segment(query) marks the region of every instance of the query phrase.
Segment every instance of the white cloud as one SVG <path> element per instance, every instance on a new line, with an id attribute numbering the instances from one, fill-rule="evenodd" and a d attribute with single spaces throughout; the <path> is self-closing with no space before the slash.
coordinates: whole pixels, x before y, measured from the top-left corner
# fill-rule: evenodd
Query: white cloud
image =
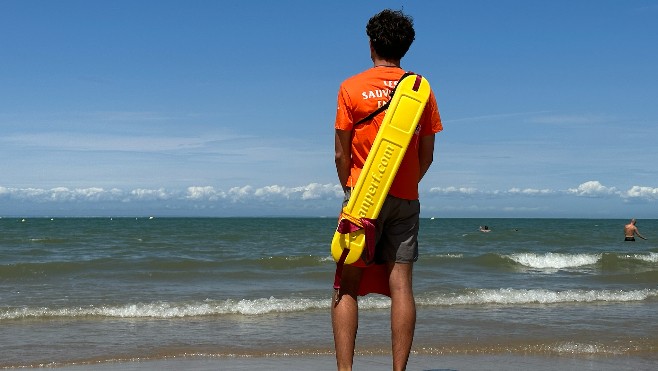
<path id="1" fill-rule="evenodd" d="M 429 190 L 430 194 L 453 196 L 457 195 L 468 196 L 547 196 L 563 194 L 581 197 L 593 197 L 616 196 L 623 198 L 641 198 L 651 200 L 658 200 L 658 187 L 635 186 L 624 192 L 619 191 L 616 187 L 609 187 L 604 185 L 598 181 L 588 181 L 579 185 L 575 188 L 570 188 L 566 190 L 558 190 L 514 187 L 507 190 L 482 190 L 472 187 L 434 187 Z"/>
<path id="2" fill-rule="evenodd" d="M 576 188 L 571 188 L 567 190 L 567 193 L 573 194 L 578 196 L 595 197 L 614 195 L 619 194 L 619 193 L 615 187 L 607 187 L 603 185 L 598 181 L 588 181 L 581 184 Z"/>
<path id="3" fill-rule="evenodd" d="M 229 188 L 228 194 L 229 198 L 230 198 L 234 201 L 241 200 L 239 199 L 248 198 L 252 193 L 253 195 L 252 187 L 248 185 L 247 186 L 241 187 L 234 187 L 230 189 Z"/>
<path id="4" fill-rule="evenodd" d="M 506 192 L 509 194 L 513 194 L 526 195 L 532 196 L 537 195 L 547 195 L 554 194 L 555 192 L 549 189 L 537 189 L 527 188 L 523 189 L 517 188 L 512 188 Z"/>
<path id="5" fill-rule="evenodd" d="M 273 185 L 257 189 L 254 191 L 254 195 L 258 197 L 264 198 L 268 198 L 271 196 L 280 196 L 284 198 L 288 197 L 291 191 L 285 187 L 277 185 Z"/>
<path id="6" fill-rule="evenodd" d="M 131 191 L 130 194 L 136 200 L 148 201 L 157 200 L 166 200 L 170 199 L 175 196 L 170 192 L 166 191 L 163 187 L 159 189 L 136 189 Z"/>
<path id="7" fill-rule="evenodd" d="M 482 190 L 472 187 L 447 187 L 443 188 L 439 187 L 434 187 L 430 189 L 430 193 L 434 193 L 444 195 L 456 195 L 473 196 L 477 195 L 500 196 L 512 196 L 516 195 L 529 196 L 538 196 L 554 194 L 557 192 L 549 189 L 539 189 L 527 188 L 523 189 L 515 187 L 506 191 L 502 190 Z"/>
<path id="8" fill-rule="evenodd" d="M 445 188 L 439 187 L 434 187 L 430 189 L 430 193 L 435 193 L 447 195 L 455 194 L 468 195 L 472 195 L 482 193 L 475 188 L 469 187 L 454 187 L 446 187 Z"/>
<path id="9" fill-rule="evenodd" d="M 658 200 L 658 188 L 647 187 L 643 186 L 634 186 L 622 194 L 622 197 L 627 198 L 643 198 L 651 200 Z"/>
<path id="10" fill-rule="evenodd" d="M 307 186 L 302 188 L 302 200 L 312 200 L 325 198 L 339 198 L 343 197 L 343 191 L 341 186 L 337 184 L 324 184 L 312 183 Z"/>
<path id="11" fill-rule="evenodd" d="M 273 185 L 255 189 L 249 186 L 238 188 L 233 188 L 228 192 L 234 201 L 252 196 L 256 198 L 273 200 L 278 199 L 313 200 L 336 198 L 342 197 L 342 188 L 336 184 L 324 184 L 312 183 L 308 185 L 297 187 L 288 187 L 277 185 Z"/>
<path id="12" fill-rule="evenodd" d="M 56 187 L 51 189 L 29 188 L 12 188 L 0 187 L 0 197 L 4 197 L 21 201 L 36 202 L 84 202 L 107 201 L 120 201 L 124 195 L 124 192 L 115 188 L 107 190 L 98 187 L 69 189 L 65 187 Z"/>
<path id="13" fill-rule="evenodd" d="M 215 190 L 213 186 L 192 186 L 187 188 L 187 192 L 185 198 L 194 201 L 217 201 L 226 197 L 226 193 L 220 190 L 220 191 Z"/>
<path id="14" fill-rule="evenodd" d="M 185 191 L 169 190 L 164 188 L 152 189 L 139 188 L 125 191 L 116 188 L 110 189 L 105 189 L 97 187 L 71 189 L 64 187 L 58 187 L 50 189 L 32 188 L 14 188 L 0 187 L 0 198 L 31 202 L 58 202 L 85 201 L 89 202 L 108 201 L 128 202 L 173 200 L 193 202 L 242 201 L 267 199 L 272 200 L 282 200 L 289 199 L 298 200 L 339 199 L 343 196 L 342 188 L 337 184 L 327 184 L 311 183 L 305 186 L 291 187 L 272 185 L 259 188 L 255 188 L 250 185 L 230 188 L 227 192 L 210 186 L 189 186 Z"/>

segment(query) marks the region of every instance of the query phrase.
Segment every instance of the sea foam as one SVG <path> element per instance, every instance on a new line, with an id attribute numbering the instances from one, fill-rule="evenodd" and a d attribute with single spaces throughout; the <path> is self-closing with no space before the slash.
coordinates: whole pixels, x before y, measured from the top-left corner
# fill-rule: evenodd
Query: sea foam
<path id="1" fill-rule="evenodd" d="M 591 265 L 597 263 L 601 258 L 603 254 L 573 254 L 551 253 L 540 254 L 532 253 L 514 253 L 516 254 L 506 255 L 506 257 L 517 263 L 527 267 L 539 269 L 558 269 L 571 268 Z"/>
<path id="2" fill-rule="evenodd" d="M 229 315 L 255 316 L 276 313 L 290 313 L 314 310 L 325 310 L 331 306 L 331 299 L 295 298 L 271 298 L 245 299 L 238 300 L 232 299 L 219 301 L 211 300 L 183 303 L 158 302 L 148 303 L 139 303 L 116 306 L 101 306 L 53 308 L 17 308 L 0 310 L 0 321 L 7 320 L 92 317 L 111 318 L 178 318 Z M 648 289 L 628 291 L 618 290 L 576 290 L 554 291 L 542 289 L 477 289 L 458 294 L 453 293 L 433 295 L 427 294 L 416 298 L 417 305 L 431 306 L 476 305 L 489 305 L 493 304 L 512 305 L 605 302 L 629 302 L 646 300 L 658 296 L 658 289 Z M 390 307 L 390 299 L 382 296 L 372 295 L 359 299 L 359 305 L 362 310 L 386 309 Z"/>
<path id="3" fill-rule="evenodd" d="M 462 305 L 480 305 L 495 304 L 514 305 L 537 304 L 578 303 L 605 302 L 624 302 L 641 301 L 653 297 L 658 297 L 658 289 L 648 289 L 628 291 L 618 290 L 572 290 L 556 291 L 541 289 L 511 289 L 479 289 L 457 295 L 453 294 L 445 294 L 432 297 L 417 298 L 417 303 L 423 305 L 441 306 Z"/>
<path id="4" fill-rule="evenodd" d="M 624 259 L 634 260 L 638 260 L 651 263 L 658 263 L 658 253 L 650 252 L 652 253 L 646 254 L 632 254 L 622 255 L 621 258 Z"/>
<path id="5" fill-rule="evenodd" d="M 271 297 L 269 298 L 247 299 L 236 300 L 230 299 L 221 301 L 209 300 L 198 302 L 180 303 L 160 302 L 131 304 L 115 306 L 100 306 L 61 308 L 22 308 L 0 311 L 0 320 L 35 318 L 61 318 L 92 317 L 127 318 L 175 318 L 209 316 L 238 314 L 239 315 L 261 315 L 271 313 L 299 312 L 321 308 L 324 309 L 329 307 L 331 299 L 289 298 L 279 299 Z"/>

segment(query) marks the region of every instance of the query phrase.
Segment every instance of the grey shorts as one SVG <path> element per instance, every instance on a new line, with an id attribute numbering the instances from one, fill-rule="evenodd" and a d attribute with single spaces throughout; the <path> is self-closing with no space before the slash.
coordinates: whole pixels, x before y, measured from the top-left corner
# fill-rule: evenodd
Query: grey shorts
<path id="1" fill-rule="evenodd" d="M 377 219 L 376 226 L 376 245 L 375 262 L 381 264 L 389 262 L 404 263 L 411 263 L 417 261 L 418 257 L 418 242 L 419 220 L 420 205 L 418 200 L 405 200 L 388 195 Z M 345 195 L 343 206 L 346 206 L 350 196 L 349 190 Z"/>

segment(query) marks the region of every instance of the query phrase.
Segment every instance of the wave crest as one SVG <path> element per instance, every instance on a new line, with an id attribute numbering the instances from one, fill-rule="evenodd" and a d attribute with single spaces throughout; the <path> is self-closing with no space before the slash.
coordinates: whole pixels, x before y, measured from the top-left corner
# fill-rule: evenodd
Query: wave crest
<path id="1" fill-rule="evenodd" d="M 331 306 L 331 299 L 295 298 L 279 298 L 272 297 L 252 299 L 229 299 L 222 301 L 211 300 L 183 303 L 158 302 L 129 304 L 116 306 L 47 308 L 13 308 L 0 310 L 0 320 L 43 319 L 92 317 L 109 318 L 176 318 L 229 315 L 255 316 L 276 313 L 289 313 L 313 310 L 325 310 Z M 430 306 L 478 305 L 502 304 L 507 305 L 574 303 L 609 302 L 629 302 L 646 300 L 658 296 L 658 289 L 647 289 L 630 291 L 616 290 L 576 290 L 554 291 L 539 289 L 479 289 L 463 292 L 416 297 L 416 304 Z M 365 310 L 385 309 L 390 307 L 390 298 L 372 295 L 359 299 L 360 309 Z"/>
<path id="2" fill-rule="evenodd" d="M 504 304 L 504 305 L 537 304 L 578 303 L 603 302 L 624 302 L 641 301 L 653 297 L 658 297 L 658 290 L 647 289 L 630 291 L 616 290 L 575 290 L 555 291 L 540 289 L 479 289 L 458 295 L 450 294 L 417 300 L 418 304 L 437 306 L 470 305 Z"/>
<path id="3" fill-rule="evenodd" d="M 551 253 L 540 254 L 532 253 L 517 253 L 504 256 L 517 263 L 527 267 L 539 269 L 560 269 L 586 266 L 595 264 L 602 258 L 602 254 L 573 254 Z"/>

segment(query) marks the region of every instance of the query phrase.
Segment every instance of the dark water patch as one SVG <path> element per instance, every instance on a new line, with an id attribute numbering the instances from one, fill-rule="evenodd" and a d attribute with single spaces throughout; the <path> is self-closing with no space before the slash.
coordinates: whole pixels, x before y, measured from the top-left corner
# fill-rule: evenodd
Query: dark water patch
<path id="1" fill-rule="evenodd" d="M 640 271 L 631 273 L 608 274 L 596 276 L 595 280 L 599 282 L 611 285 L 635 285 L 640 284 L 658 287 L 658 270 L 648 270 L 644 271 Z"/>

